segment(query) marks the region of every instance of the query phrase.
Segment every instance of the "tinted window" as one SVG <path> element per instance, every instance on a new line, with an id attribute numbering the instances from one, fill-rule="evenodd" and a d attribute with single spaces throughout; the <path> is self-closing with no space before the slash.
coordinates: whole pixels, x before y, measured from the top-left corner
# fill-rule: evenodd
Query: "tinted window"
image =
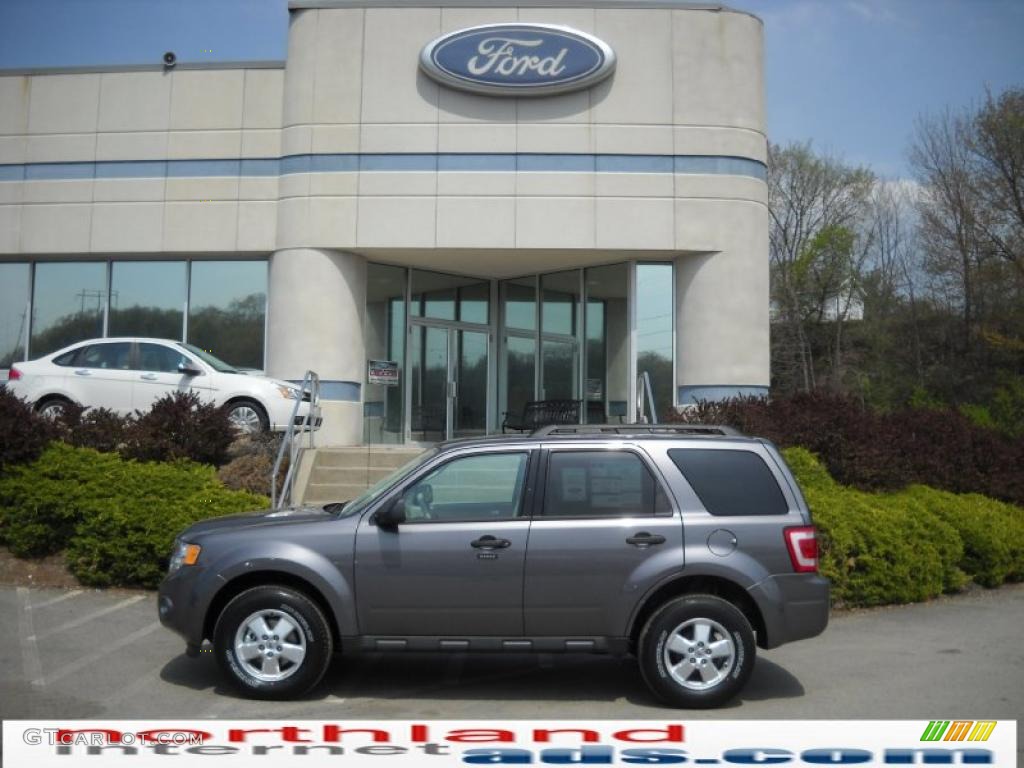
<path id="1" fill-rule="evenodd" d="M 36 264 L 32 310 L 30 354 L 33 358 L 44 356 L 76 342 L 102 337 L 104 308 L 107 298 L 107 265 L 101 262 L 49 262 Z"/>
<path id="2" fill-rule="evenodd" d="M 194 368 L 192 361 L 182 353 L 161 345 L 149 343 L 139 343 L 139 350 L 140 360 L 138 368 L 145 371 L 177 373 L 179 364 L 184 364 Z"/>
<path id="3" fill-rule="evenodd" d="M 117 342 L 91 345 L 81 350 L 76 359 L 75 365 L 86 368 L 129 370 L 131 346 L 129 342 Z"/>
<path id="4" fill-rule="evenodd" d="M 174 339 L 182 339 L 183 314 L 186 296 L 186 261 L 165 262 L 113 262 L 112 269 L 108 336 L 138 336 Z"/>
<path id="5" fill-rule="evenodd" d="M 26 263 L 0 264 L 0 369 L 8 369 L 12 363 L 25 359 L 25 333 L 28 322 L 28 306 L 30 279 L 30 265 Z"/>
<path id="6" fill-rule="evenodd" d="M 550 454 L 542 515 L 550 517 L 587 517 L 604 516 L 619 517 L 646 516 L 672 512 L 668 501 L 648 469 L 637 455 L 627 452 L 593 451 L 585 452 L 557 451 Z"/>
<path id="7" fill-rule="evenodd" d="M 84 348 L 76 348 L 76 349 L 66 352 L 54 358 L 52 362 L 57 365 L 62 366 L 73 366 L 75 358 Z"/>
<path id="8" fill-rule="evenodd" d="M 726 516 L 787 514 L 788 505 L 772 473 L 760 456 L 753 452 L 740 450 L 676 449 L 667 453 L 696 492 L 706 510 L 714 515 Z"/>
<path id="9" fill-rule="evenodd" d="M 493 520 L 514 518 L 520 516 L 528 453 L 510 453 L 478 455 L 455 459 L 432 471 L 404 492 L 406 517 L 409 522 Z"/>
<path id="10" fill-rule="evenodd" d="M 236 367 L 259 369 L 263 368 L 267 280 L 267 261 L 193 261 L 191 270 L 188 341 Z"/>

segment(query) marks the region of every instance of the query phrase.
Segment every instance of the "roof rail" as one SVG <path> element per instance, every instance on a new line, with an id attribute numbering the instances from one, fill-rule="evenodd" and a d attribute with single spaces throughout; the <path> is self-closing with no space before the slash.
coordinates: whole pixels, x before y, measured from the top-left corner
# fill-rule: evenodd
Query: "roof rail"
<path id="1" fill-rule="evenodd" d="M 541 427 L 530 433 L 534 437 L 541 437 L 571 435 L 591 436 L 656 435 L 713 436 L 722 436 L 743 437 L 743 433 L 731 427 L 722 425 L 680 424 L 582 424 L 578 425 L 549 425 Z"/>

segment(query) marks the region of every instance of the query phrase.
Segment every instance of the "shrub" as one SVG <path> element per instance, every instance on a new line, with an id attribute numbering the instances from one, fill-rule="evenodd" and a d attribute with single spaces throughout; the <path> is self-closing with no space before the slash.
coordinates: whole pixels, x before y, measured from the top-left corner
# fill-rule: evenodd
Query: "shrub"
<path id="1" fill-rule="evenodd" d="M 105 408 L 85 408 L 69 402 L 56 422 L 60 439 L 73 446 L 88 448 L 104 452 L 114 452 L 123 446 L 127 428 L 131 420 Z"/>
<path id="2" fill-rule="evenodd" d="M 142 463 L 124 459 L 117 455 L 57 443 L 52 444 L 35 463 L 18 467 L 0 480 L 0 534 L 16 556 L 44 555 L 66 548 L 69 568 L 82 583 L 94 586 L 156 586 L 163 574 L 174 537 L 189 524 L 205 518 L 266 508 L 267 499 L 253 494 L 227 490 L 216 480 L 214 468 L 183 460 L 167 463 Z"/>
<path id="3" fill-rule="evenodd" d="M 741 398 L 715 403 L 706 402 L 680 412 L 667 414 L 670 421 L 726 423 L 750 434 L 766 437 L 782 447 L 804 446 L 818 455 L 838 482 L 866 490 L 898 490 L 912 484 L 921 484 L 958 493 L 978 493 L 1024 506 L 1024 440 L 976 425 L 965 415 L 953 409 L 911 408 L 886 414 L 873 410 L 850 398 L 822 392 L 771 399 Z"/>
<path id="4" fill-rule="evenodd" d="M 267 496 L 271 495 L 271 475 L 282 440 L 281 435 L 270 433 L 243 435 L 231 445 L 229 451 L 230 461 L 218 470 L 218 478 L 227 488 L 252 492 Z M 280 491 L 288 469 L 289 461 L 286 455 L 279 470 L 277 480 Z"/>
<path id="5" fill-rule="evenodd" d="M 202 402 L 196 394 L 191 392 L 175 392 L 158 399 L 148 412 L 137 411 L 126 429 L 125 444 L 121 452 L 125 457 L 145 461 L 166 461 L 184 458 L 198 462 L 220 466 L 227 461 L 228 449 L 235 437 L 235 429 L 229 420 L 226 409 Z"/>
<path id="6" fill-rule="evenodd" d="M 52 423 L 42 417 L 25 401 L 11 392 L 5 386 L 0 386 L 0 473 L 12 466 L 33 461 L 38 458 L 53 437 L 55 432 Z"/>
<path id="7" fill-rule="evenodd" d="M 1024 579 L 1024 510 L 977 494 L 959 495 L 918 485 L 895 493 L 868 493 L 837 483 L 817 458 L 804 448 L 785 449 L 784 456 L 801 486 L 818 526 L 822 573 L 832 581 L 834 601 L 849 605 L 873 605 L 919 601 L 961 588 L 970 579 L 985 586 L 996 586 L 1007 580 Z"/>

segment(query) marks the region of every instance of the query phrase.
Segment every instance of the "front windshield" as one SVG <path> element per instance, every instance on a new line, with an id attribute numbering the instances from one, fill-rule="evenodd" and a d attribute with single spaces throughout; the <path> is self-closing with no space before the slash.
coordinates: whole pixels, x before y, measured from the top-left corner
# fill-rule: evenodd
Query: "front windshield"
<path id="1" fill-rule="evenodd" d="M 179 342 L 179 345 L 198 357 L 217 371 L 223 373 L 238 373 L 239 371 L 213 355 L 198 347 L 192 344 Z"/>
<path id="2" fill-rule="evenodd" d="M 357 514 L 378 497 L 387 489 L 437 454 L 438 450 L 435 446 L 423 452 L 387 476 L 370 487 L 360 495 L 345 505 L 338 514 L 339 517 L 345 517 Z"/>

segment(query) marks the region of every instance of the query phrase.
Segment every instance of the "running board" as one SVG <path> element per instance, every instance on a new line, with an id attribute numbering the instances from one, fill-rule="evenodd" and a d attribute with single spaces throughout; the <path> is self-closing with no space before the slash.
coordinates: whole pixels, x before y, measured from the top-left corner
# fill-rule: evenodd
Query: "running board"
<path id="1" fill-rule="evenodd" d="M 437 636 L 387 636 L 370 636 L 348 637 L 342 639 L 342 646 L 347 650 L 365 652 L 480 652 L 531 653 L 589 653 L 623 655 L 628 653 L 628 638 L 586 637 L 531 637 L 509 638 L 489 636 L 449 637 Z"/>

